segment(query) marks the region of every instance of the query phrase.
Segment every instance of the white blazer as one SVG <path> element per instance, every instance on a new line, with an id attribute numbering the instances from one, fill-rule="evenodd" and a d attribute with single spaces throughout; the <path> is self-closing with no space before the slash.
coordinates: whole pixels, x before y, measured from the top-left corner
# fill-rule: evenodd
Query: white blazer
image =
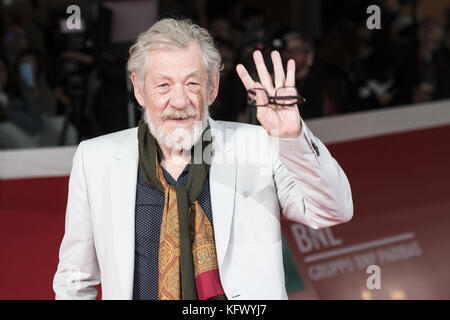
<path id="1" fill-rule="evenodd" d="M 280 216 L 309 226 L 315 229 L 332 226 L 350 220 L 353 214 L 353 205 L 350 187 L 346 175 L 325 147 L 310 131 L 304 123 L 302 135 L 294 139 L 275 139 L 268 136 L 262 127 L 258 126 L 209 119 L 212 135 L 212 147 L 213 153 L 210 171 L 210 190 L 217 255 L 221 282 L 228 299 L 287 299 L 283 267 L 280 222 Z M 95 299 L 98 293 L 94 287 L 101 282 L 103 299 L 132 299 L 135 255 L 135 205 L 138 163 L 138 150 L 137 127 L 81 142 L 75 154 L 70 178 L 64 237 L 61 244 L 57 271 L 54 277 L 53 286 L 57 299 Z"/>

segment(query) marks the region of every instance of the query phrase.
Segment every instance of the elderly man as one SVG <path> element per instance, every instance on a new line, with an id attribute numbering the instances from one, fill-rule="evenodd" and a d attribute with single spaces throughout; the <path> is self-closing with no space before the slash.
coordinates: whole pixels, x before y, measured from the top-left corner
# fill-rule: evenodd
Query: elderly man
<path id="1" fill-rule="evenodd" d="M 137 127 L 82 142 L 75 153 L 69 185 L 65 235 L 60 248 L 60 260 L 54 280 L 55 298 L 94 299 L 97 294 L 95 286 L 101 283 L 103 299 L 286 299 L 282 253 L 280 222 L 281 215 L 314 228 L 327 227 L 351 220 L 353 209 L 350 186 L 344 173 L 323 144 L 315 138 L 303 122 L 296 106 L 300 98 L 295 89 L 295 62 L 290 60 L 285 74 L 279 52 L 272 52 L 274 83 L 265 65 L 261 52 L 256 51 L 253 56 L 261 82 L 254 81 L 241 64 L 236 69 L 248 93 L 249 103 L 258 108 L 257 115 L 262 127 L 236 123 L 214 121 L 208 115 L 208 107 L 213 103 L 218 91 L 221 59 L 207 31 L 186 20 L 163 19 L 140 35 L 130 50 L 128 65 L 137 100 L 143 109 L 143 118 Z"/>

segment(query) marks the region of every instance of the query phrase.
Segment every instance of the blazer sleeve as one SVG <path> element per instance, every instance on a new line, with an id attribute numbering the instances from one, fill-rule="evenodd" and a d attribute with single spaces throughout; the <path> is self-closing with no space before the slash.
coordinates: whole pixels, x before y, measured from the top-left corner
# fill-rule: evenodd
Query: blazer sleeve
<path id="1" fill-rule="evenodd" d="M 271 138 L 274 149 L 274 178 L 277 190 L 277 194 L 283 215 L 287 219 L 304 224 L 314 229 L 329 227 L 341 223 L 349 221 L 353 215 L 353 201 L 349 182 L 344 172 L 337 162 L 331 155 L 323 143 L 314 136 L 302 119 L 302 133 L 300 137 L 291 139 L 287 138 L 278 139 Z"/>
<path id="2" fill-rule="evenodd" d="M 82 142 L 77 149 L 74 156 L 72 169 L 69 181 L 69 188 L 65 224 L 65 233 L 60 247 L 59 256 L 59 262 L 53 283 L 53 287 L 56 299 L 96 299 L 97 293 L 95 286 L 100 283 L 100 272 L 97 260 L 94 242 L 89 201 L 85 176 L 85 167 Z"/>

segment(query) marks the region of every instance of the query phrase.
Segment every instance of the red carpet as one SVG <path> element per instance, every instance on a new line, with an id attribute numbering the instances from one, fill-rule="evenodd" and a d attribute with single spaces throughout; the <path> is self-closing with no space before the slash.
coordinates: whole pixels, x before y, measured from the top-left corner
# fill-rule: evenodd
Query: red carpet
<path id="1" fill-rule="evenodd" d="M 66 205 L 68 177 L 48 178 L 0 181 L 0 239 L 1 247 L 0 299 L 52 299 L 54 296 L 52 288 L 53 275 L 57 268 L 59 246 L 64 232 L 64 214 Z"/>

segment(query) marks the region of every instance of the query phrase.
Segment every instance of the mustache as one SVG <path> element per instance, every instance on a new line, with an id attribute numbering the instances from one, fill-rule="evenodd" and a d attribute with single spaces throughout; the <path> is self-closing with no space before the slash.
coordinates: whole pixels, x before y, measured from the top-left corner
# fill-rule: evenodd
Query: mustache
<path id="1" fill-rule="evenodd" d="M 185 119 L 191 117 L 196 117 L 199 115 L 199 111 L 194 108 L 195 107 L 189 106 L 184 109 L 180 110 L 180 109 L 169 108 L 169 107 L 164 110 L 160 115 L 160 119 L 163 120 L 172 119 L 176 118 L 177 119 Z"/>

